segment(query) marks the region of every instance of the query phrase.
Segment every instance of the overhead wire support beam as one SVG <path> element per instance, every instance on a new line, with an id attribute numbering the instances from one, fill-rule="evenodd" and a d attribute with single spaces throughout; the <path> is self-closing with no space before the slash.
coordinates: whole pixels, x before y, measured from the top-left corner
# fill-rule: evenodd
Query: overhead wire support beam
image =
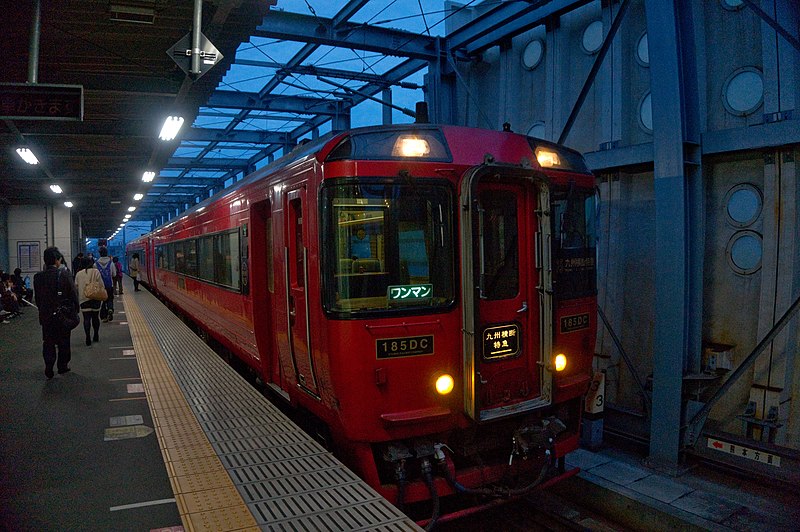
<path id="1" fill-rule="evenodd" d="M 245 130 L 236 130 L 229 132 L 225 129 L 191 128 L 182 135 L 183 141 L 212 142 L 221 142 L 263 144 L 284 143 L 288 142 L 288 134 L 269 131 Z"/>
<path id="2" fill-rule="evenodd" d="M 342 102 L 338 100 L 298 96 L 276 95 L 269 94 L 262 96 L 256 93 L 251 93 L 235 91 L 223 91 L 217 90 L 212 94 L 207 103 L 207 107 L 228 108 L 235 108 L 249 111 L 258 110 L 295 113 L 300 114 L 333 116 L 339 114 Z"/>
<path id="3" fill-rule="evenodd" d="M 246 167 L 248 163 L 248 159 L 218 158 L 213 158 L 209 159 L 205 158 L 199 160 L 193 157 L 170 157 L 163 168 L 177 168 L 186 169 L 190 168 L 199 169 L 221 169 L 225 170 L 238 168 L 241 169 Z"/>
<path id="4" fill-rule="evenodd" d="M 286 12 L 271 12 L 262 24 L 255 29 L 254 36 L 286 40 L 375 52 L 390 56 L 407 57 L 430 60 L 436 59 L 436 38 L 414 33 L 362 24 L 343 23 L 336 25 L 332 19 Z"/>
<path id="5" fill-rule="evenodd" d="M 317 79 L 323 82 L 337 87 L 350 93 L 362 96 L 362 97 L 392 108 L 398 110 L 404 114 L 412 118 L 416 118 L 416 113 L 410 109 L 395 105 L 360 91 L 318 76 Z"/>
<path id="6" fill-rule="evenodd" d="M 290 66 L 276 62 L 252 60 L 235 60 L 237 65 L 262 67 L 276 69 L 282 74 L 294 74 L 316 76 L 323 76 L 331 78 L 344 79 L 369 83 L 382 84 L 389 86 L 389 83 L 383 76 L 376 74 L 314 66 L 315 65 L 300 65 Z M 417 89 L 422 88 L 420 84 L 401 82 L 393 83 L 404 88 Z"/>

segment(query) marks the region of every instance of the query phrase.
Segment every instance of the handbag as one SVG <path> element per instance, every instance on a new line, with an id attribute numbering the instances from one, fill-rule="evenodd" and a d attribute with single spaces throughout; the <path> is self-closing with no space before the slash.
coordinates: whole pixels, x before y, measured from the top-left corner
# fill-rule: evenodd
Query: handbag
<path id="1" fill-rule="evenodd" d="M 68 332 L 76 328 L 80 323 L 80 316 L 72 301 L 68 299 L 61 298 L 62 291 L 58 290 L 56 291 L 60 299 L 58 306 L 52 315 L 54 323 L 61 328 L 63 332 Z M 61 270 L 59 271 L 57 281 L 57 289 L 60 287 Z"/>
<path id="2" fill-rule="evenodd" d="M 100 301 L 106 301 L 108 297 L 108 293 L 104 285 L 100 280 L 99 276 L 93 276 L 87 272 L 89 279 L 84 288 L 84 297 L 91 300 Z"/>

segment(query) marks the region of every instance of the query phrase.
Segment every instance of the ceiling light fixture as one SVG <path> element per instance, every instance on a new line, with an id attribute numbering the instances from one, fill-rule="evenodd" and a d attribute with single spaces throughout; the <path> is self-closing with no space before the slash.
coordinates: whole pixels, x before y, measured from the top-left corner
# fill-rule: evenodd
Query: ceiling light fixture
<path id="1" fill-rule="evenodd" d="M 142 177 L 142 181 L 145 182 L 152 182 L 155 176 L 155 172 L 151 171 L 147 171 L 143 173 Z"/>
<path id="2" fill-rule="evenodd" d="M 183 117 L 177 116 L 169 116 L 165 121 L 160 133 L 159 138 L 165 141 L 171 141 L 176 137 L 184 121 Z"/>
<path id="3" fill-rule="evenodd" d="M 36 165 L 39 161 L 33 153 L 29 148 L 17 148 L 16 151 L 21 158 L 27 163 L 31 165 Z"/>
<path id="4" fill-rule="evenodd" d="M 133 196 L 133 198 L 136 202 L 137 201 L 141 200 L 144 196 L 142 195 L 144 194 L 138 193 Z"/>
<path id="5" fill-rule="evenodd" d="M 136 210 L 136 207 L 135 206 L 131 206 L 129 207 L 128 208 L 128 212 L 132 212 Z"/>
<path id="6" fill-rule="evenodd" d="M 155 15 L 154 5 L 154 1 L 150 0 L 124 1 L 110 1 L 109 8 L 110 20 L 117 22 L 122 22 L 146 24 L 153 24 Z"/>
<path id="7" fill-rule="evenodd" d="M 65 201 L 64 204 L 64 206 L 68 208 L 71 208 L 75 205 L 70 201 Z"/>
<path id="8" fill-rule="evenodd" d="M 57 194 L 61 194 L 63 192 L 62 188 L 58 185 L 57 184 L 53 184 L 49 186 L 50 190 Z"/>

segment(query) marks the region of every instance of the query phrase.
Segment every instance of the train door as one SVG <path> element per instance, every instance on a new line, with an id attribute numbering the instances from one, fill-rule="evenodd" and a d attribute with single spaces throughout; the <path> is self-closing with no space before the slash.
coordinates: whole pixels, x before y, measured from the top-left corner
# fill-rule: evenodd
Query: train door
<path id="1" fill-rule="evenodd" d="M 464 286 L 473 286 L 469 312 L 465 311 L 465 329 L 470 330 L 472 337 L 468 351 L 470 359 L 465 367 L 471 374 L 474 380 L 467 406 L 468 411 L 476 420 L 489 420 L 528 410 L 542 404 L 542 375 L 541 366 L 543 345 L 541 334 L 542 305 L 540 300 L 537 249 L 541 240 L 539 215 L 540 185 L 529 176 L 525 178 L 504 176 L 495 170 L 488 174 L 474 175 L 470 187 L 471 214 L 469 228 L 463 235 L 463 245 L 469 249 Z"/>
<path id="2" fill-rule="evenodd" d="M 309 303 L 307 290 L 308 272 L 307 248 L 309 240 L 307 226 L 304 222 L 304 214 L 307 208 L 305 187 L 287 192 L 286 198 L 285 214 L 286 238 L 286 271 L 288 326 L 289 343 L 298 385 L 311 394 L 318 396 L 318 388 L 312 359 L 310 326 L 308 318 Z"/>
<path id="3" fill-rule="evenodd" d="M 250 286 L 253 308 L 254 323 L 253 324 L 260 357 L 261 372 L 265 383 L 281 394 L 289 386 L 285 383 L 275 342 L 275 263 L 272 202 L 269 200 L 252 203 L 250 207 L 250 261 Z"/>

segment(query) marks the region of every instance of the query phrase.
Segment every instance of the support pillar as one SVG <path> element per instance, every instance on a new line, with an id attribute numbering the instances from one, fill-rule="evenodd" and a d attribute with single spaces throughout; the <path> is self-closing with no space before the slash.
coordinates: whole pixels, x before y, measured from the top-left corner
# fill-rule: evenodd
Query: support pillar
<path id="1" fill-rule="evenodd" d="M 645 0 L 650 59 L 654 154 L 654 180 L 656 229 L 655 278 L 655 319 L 653 357 L 653 407 L 651 423 L 649 460 L 652 465 L 669 469 L 677 469 L 680 449 L 683 403 L 682 390 L 684 376 L 698 370 L 701 351 L 703 249 L 703 220 L 702 177 L 700 168 L 698 94 L 705 94 L 698 85 L 695 60 L 695 38 L 691 0 Z"/>

